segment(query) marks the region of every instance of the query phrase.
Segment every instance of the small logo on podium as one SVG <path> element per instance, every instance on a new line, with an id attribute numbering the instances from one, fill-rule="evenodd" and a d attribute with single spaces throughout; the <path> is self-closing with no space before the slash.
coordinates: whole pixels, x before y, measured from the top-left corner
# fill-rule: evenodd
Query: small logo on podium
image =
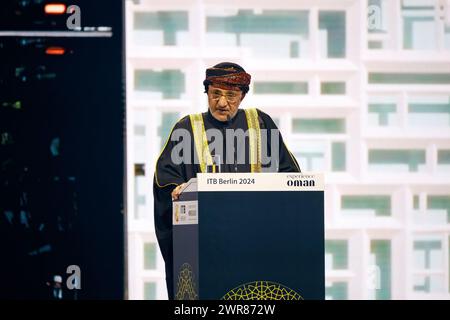
<path id="1" fill-rule="evenodd" d="M 198 300 L 198 296 L 196 288 L 195 280 L 195 276 L 192 269 L 191 265 L 185 262 L 180 268 L 178 275 L 178 278 L 175 299 L 178 300 Z"/>
<path id="2" fill-rule="evenodd" d="M 179 205 L 177 204 L 175 204 L 175 209 L 174 207 L 175 213 L 175 222 L 178 223 L 179 221 Z"/>

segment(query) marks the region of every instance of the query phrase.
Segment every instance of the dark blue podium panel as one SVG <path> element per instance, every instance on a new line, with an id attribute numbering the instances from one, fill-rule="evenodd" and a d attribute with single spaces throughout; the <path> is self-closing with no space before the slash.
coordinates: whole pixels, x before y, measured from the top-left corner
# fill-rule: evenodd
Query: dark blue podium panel
<path id="1" fill-rule="evenodd" d="M 198 224 L 182 225 L 174 225 L 174 258 L 175 292 L 179 299 L 255 299 L 264 300 L 297 299 L 324 299 L 325 294 L 324 247 L 324 191 L 285 192 L 287 191 L 215 191 L 194 193 L 190 195 L 198 195 Z"/>

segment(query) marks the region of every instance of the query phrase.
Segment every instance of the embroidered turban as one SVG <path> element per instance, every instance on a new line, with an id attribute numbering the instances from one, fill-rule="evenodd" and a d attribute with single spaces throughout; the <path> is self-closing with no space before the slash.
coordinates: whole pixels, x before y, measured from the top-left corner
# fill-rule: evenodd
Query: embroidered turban
<path id="1" fill-rule="evenodd" d="M 249 86 L 251 79 L 251 75 L 245 72 L 243 68 L 237 64 L 228 62 L 224 62 L 216 65 L 206 70 L 206 78 L 203 83 L 205 87 L 205 92 L 207 92 L 209 85 L 213 85 L 220 88 L 227 90 L 232 89 L 237 87 L 242 90 L 245 95 L 249 90 Z"/>

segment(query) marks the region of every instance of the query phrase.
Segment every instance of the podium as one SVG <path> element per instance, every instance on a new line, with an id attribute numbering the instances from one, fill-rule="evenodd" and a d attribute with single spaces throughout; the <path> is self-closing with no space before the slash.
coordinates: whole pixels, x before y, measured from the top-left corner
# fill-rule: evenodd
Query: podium
<path id="1" fill-rule="evenodd" d="M 218 299 L 231 300 L 280 300 L 325 299 L 324 242 L 324 178 L 322 174 L 312 173 L 204 173 L 189 181 L 181 193 L 179 199 L 173 202 L 174 293 L 177 300 Z"/>

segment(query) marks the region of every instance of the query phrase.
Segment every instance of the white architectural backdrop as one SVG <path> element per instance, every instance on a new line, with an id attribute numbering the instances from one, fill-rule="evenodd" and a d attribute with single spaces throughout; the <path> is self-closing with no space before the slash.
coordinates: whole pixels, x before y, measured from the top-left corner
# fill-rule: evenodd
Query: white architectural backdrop
<path id="1" fill-rule="evenodd" d="M 324 171 L 326 175 L 326 299 L 450 299 L 449 263 L 450 219 L 450 1 L 434 0 L 226 0 L 136 0 L 126 2 L 128 190 L 128 291 L 130 299 L 166 299 L 164 265 L 155 237 L 153 219 L 152 179 L 156 160 L 173 124 L 185 114 L 207 111 L 207 103 L 202 84 L 206 68 L 222 61 L 232 61 L 241 64 L 252 76 L 251 90 L 241 107 L 257 107 L 270 114 L 276 121 L 288 145 L 304 171 Z"/>

